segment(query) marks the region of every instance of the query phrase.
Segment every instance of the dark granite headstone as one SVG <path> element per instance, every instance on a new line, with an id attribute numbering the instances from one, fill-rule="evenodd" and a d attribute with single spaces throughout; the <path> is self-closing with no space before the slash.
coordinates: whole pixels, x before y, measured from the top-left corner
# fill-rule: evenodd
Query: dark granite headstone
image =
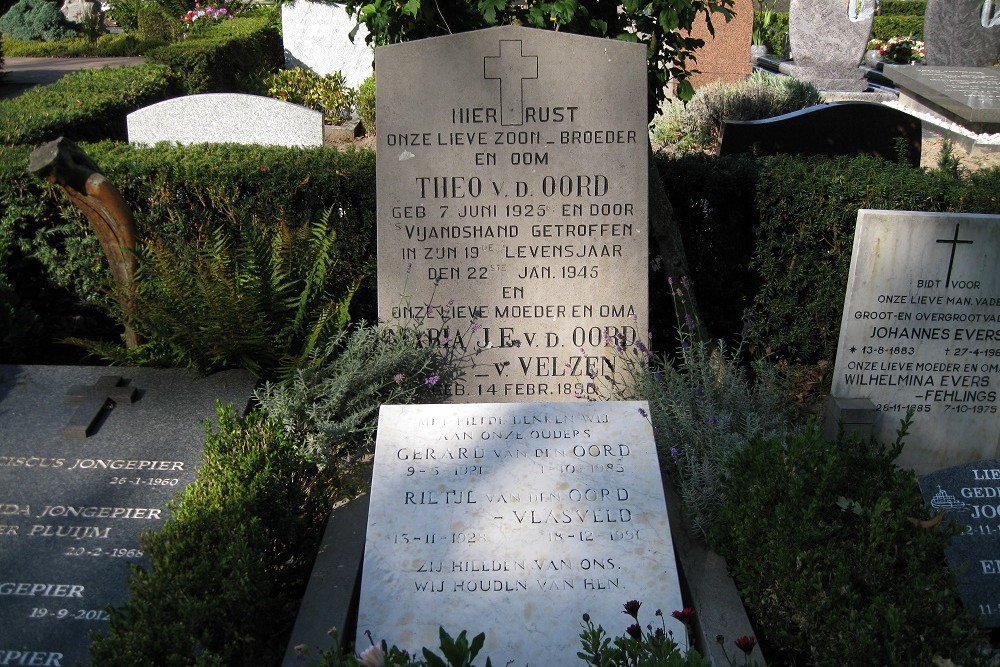
<path id="1" fill-rule="evenodd" d="M 107 629 L 108 607 L 126 601 L 129 564 L 148 564 L 139 541 L 140 532 L 158 529 L 168 517 L 167 503 L 193 481 L 202 457 L 205 436 L 203 420 L 215 421 L 217 400 L 244 411 L 255 383 L 248 373 L 234 371 L 201 377 L 187 371 L 124 368 L 78 367 L 40 366 L 0 366 L 0 664 L 67 666 L 88 661 L 88 632 Z"/>
<path id="2" fill-rule="evenodd" d="M 834 156 L 867 154 L 894 161 L 898 159 L 897 146 L 900 139 L 904 142 L 907 160 L 914 166 L 919 166 L 921 153 L 921 122 L 919 118 L 885 105 L 867 102 L 844 102 L 820 105 L 767 119 L 752 121 L 724 121 L 719 152 L 723 155 L 753 152 L 759 155 L 793 154 Z"/>
<path id="3" fill-rule="evenodd" d="M 984 627 L 1000 627 L 1000 458 L 947 468 L 920 478 L 919 483 L 924 499 L 934 510 L 946 512 L 946 520 L 952 520 L 965 527 L 961 535 L 954 538 L 946 553 L 949 563 L 957 571 L 963 603 L 970 612 L 978 615 Z"/>

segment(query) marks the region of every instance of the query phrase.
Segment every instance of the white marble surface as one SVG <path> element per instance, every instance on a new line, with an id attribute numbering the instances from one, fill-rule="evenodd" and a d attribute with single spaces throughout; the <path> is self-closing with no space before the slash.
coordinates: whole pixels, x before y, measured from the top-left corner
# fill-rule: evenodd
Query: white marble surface
<path id="1" fill-rule="evenodd" d="M 898 462 L 923 474 L 962 463 L 998 457 L 1000 438 L 1000 273 L 996 269 L 996 258 L 1000 252 L 1000 216 L 985 215 L 863 210 L 859 212 L 832 390 L 833 397 L 869 398 L 877 405 L 876 434 L 882 442 L 892 442 L 908 407 L 916 409 L 914 423 Z"/>
<path id="2" fill-rule="evenodd" d="M 202 143 L 229 143 L 289 146 L 323 146 L 323 118 L 321 112 L 290 103 L 266 97 L 233 93 L 211 93 L 174 98 L 145 107 L 127 115 L 128 142 L 135 144 L 153 144 L 163 141 L 185 144 Z"/>
<path id="3" fill-rule="evenodd" d="M 366 44 L 367 30 L 362 24 L 352 42 L 348 35 L 357 23 L 348 15 L 343 5 L 297 0 L 282 6 L 282 36 L 285 55 L 285 67 L 289 69 L 297 67 L 308 69 L 322 75 L 340 71 L 350 87 L 358 87 L 374 70 L 374 57 L 372 48 Z"/>
<path id="4" fill-rule="evenodd" d="M 684 629 L 669 614 L 683 607 L 659 468 L 645 402 L 591 403 L 487 404 L 383 406 L 380 414 L 358 624 L 357 647 L 369 646 L 365 633 L 413 652 L 424 646 L 437 650 L 439 625 L 453 636 L 466 629 L 471 637 L 485 631 L 486 641 L 480 665 L 488 654 L 494 665 L 559 665 L 575 663 L 584 611 L 613 636 L 621 635 L 633 620 L 622 612 L 625 601 L 640 600 L 640 624 L 661 627 L 654 611 L 662 609 L 667 629 L 684 642 Z"/>

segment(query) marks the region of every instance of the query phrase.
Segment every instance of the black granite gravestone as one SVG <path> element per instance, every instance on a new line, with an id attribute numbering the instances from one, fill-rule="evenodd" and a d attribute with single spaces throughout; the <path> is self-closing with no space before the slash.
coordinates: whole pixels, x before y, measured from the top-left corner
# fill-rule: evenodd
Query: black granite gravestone
<path id="1" fill-rule="evenodd" d="M 985 627 L 993 628 L 1000 627 L 1000 460 L 994 459 L 952 467 L 926 475 L 918 480 L 925 500 L 933 510 L 946 513 L 946 520 L 953 520 L 963 527 L 963 532 L 953 540 L 947 551 L 948 561 L 957 573 L 963 603 L 970 612 L 977 615 Z"/>
<path id="2" fill-rule="evenodd" d="M 919 118 L 885 105 L 868 102 L 841 102 L 814 106 L 795 112 L 757 121 L 724 121 L 722 131 L 719 153 L 723 155 L 753 152 L 759 155 L 774 155 L 778 154 L 835 156 L 872 155 L 894 161 L 898 160 L 898 146 L 901 140 L 907 162 L 914 166 L 920 166 L 922 127 Z"/>
<path id="3" fill-rule="evenodd" d="M 202 456 L 205 434 L 203 420 L 214 421 L 216 401 L 232 405 L 242 414 L 255 384 L 249 373 L 235 371 L 201 377 L 184 370 L 115 369 L 119 375 L 110 375 L 106 367 L 0 366 L 0 664 L 68 666 L 88 660 L 88 632 L 107 628 L 108 607 L 126 601 L 129 564 L 146 564 L 139 539 L 141 532 L 159 528 L 168 517 L 167 503 L 192 481 Z"/>

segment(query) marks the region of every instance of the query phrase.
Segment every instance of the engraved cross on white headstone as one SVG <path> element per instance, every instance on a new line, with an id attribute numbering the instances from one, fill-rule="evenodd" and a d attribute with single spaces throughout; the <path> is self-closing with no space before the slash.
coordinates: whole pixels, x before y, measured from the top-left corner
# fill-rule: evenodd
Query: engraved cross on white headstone
<path id="1" fill-rule="evenodd" d="M 538 56 L 526 56 L 522 54 L 522 40 L 499 40 L 499 56 L 485 56 L 484 61 L 484 79 L 500 80 L 501 126 L 519 126 L 523 124 L 524 109 L 523 96 L 523 80 L 538 78 Z"/>
<path id="2" fill-rule="evenodd" d="M 946 288 L 951 286 L 951 279 L 955 256 L 955 252 L 959 244 L 970 244 L 975 243 L 971 240 L 961 240 L 958 238 L 960 225 L 956 223 L 954 237 L 953 239 L 938 239 L 936 243 L 951 244 L 951 249 L 949 265 L 945 284 Z"/>
<path id="3" fill-rule="evenodd" d="M 69 423 L 63 430 L 64 437 L 68 439 L 83 440 L 90 436 L 98 419 L 110 402 L 114 405 L 121 403 L 131 403 L 135 400 L 136 388 L 132 386 L 119 386 L 122 380 L 121 376 L 102 376 L 93 386 L 76 385 L 66 393 L 66 403 L 78 405 Z"/>

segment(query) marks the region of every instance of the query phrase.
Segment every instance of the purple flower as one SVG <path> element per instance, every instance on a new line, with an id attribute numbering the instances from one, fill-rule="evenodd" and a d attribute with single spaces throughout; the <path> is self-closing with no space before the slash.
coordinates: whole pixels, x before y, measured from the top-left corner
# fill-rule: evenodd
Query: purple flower
<path id="1" fill-rule="evenodd" d="M 703 398 L 705 395 L 704 389 L 699 385 L 698 385 L 693 388 L 693 393 L 696 398 Z"/>
<path id="2" fill-rule="evenodd" d="M 642 341 L 637 338 L 633 344 L 636 349 L 641 353 L 648 357 L 652 356 L 651 355 L 650 351 Z"/>
<path id="3" fill-rule="evenodd" d="M 436 374 L 428 376 L 424 379 L 424 384 L 428 386 L 433 386 L 437 384 L 440 380 L 440 376 Z"/>
<path id="4" fill-rule="evenodd" d="M 411 262 L 407 264 L 406 272 L 408 275 L 411 271 L 412 267 L 412 262 Z"/>
<path id="5" fill-rule="evenodd" d="M 675 447 L 671 447 L 670 454 L 672 458 L 675 463 L 680 463 L 681 458 L 678 449 Z"/>
<path id="6" fill-rule="evenodd" d="M 642 602 L 635 600 L 630 600 L 624 604 L 624 608 L 623 612 L 637 620 L 638 612 Z"/>
<path id="7" fill-rule="evenodd" d="M 663 371 L 660 369 L 656 369 L 653 373 L 653 377 L 656 382 L 663 382 L 665 378 Z"/>
<path id="8" fill-rule="evenodd" d="M 639 406 L 638 411 L 641 416 L 641 417 L 646 418 L 648 415 L 646 411 L 646 410 Z"/>
<path id="9" fill-rule="evenodd" d="M 668 276 L 667 280 L 668 284 L 668 285 L 672 287 L 674 283 L 674 280 L 672 276 Z"/>
<path id="10" fill-rule="evenodd" d="M 470 326 L 470 333 L 474 333 L 481 329 L 482 327 L 481 323 L 477 321 L 473 321 Z"/>
<path id="11" fill-rule="evenodd" d="M 394 382 L 398 385 L 400 385 L 403 381 L 405 379 L 405 375 L 401 373 L 397 373 L 393 378 Z"/>
<path id="12" fill-rule="evenodd" d="M 713 415 L 709 418 L 708 422 L 712 427 L 718 426 L 719 422 L 719 418 L 717 415 Z"/>
<path id="13" fill-rule="evenodd" d="M 685 322 L 685 326 L 687 330 L 691 332 L 695 331 L 695 322 L 692 316 L 686 313 L 684 318 Z"/>
<path id="14" fill-rule="evenodd" d="M 642 632 L 641 627 L 637 624 L 631 624 L 626 630 L 627 634 L 633 639 L 638 640 L 642 638 Z"/>

